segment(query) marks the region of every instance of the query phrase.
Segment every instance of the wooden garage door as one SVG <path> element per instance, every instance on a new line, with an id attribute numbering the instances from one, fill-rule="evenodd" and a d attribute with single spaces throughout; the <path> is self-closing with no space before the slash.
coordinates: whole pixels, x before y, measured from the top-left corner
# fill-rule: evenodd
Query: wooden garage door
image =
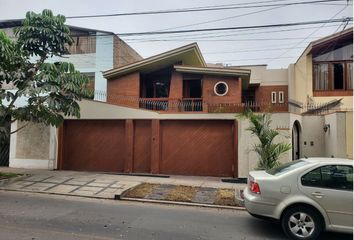
<path id="1" fill-rule="evenodd" d="M 167 121 L 161 121 L 161 145 L 162 151 L 160 169 L 161 173 L 166 174 L 187 175 L 210 176 L 233 176 L 233 172 L 235 159 L 234 121 L 225 121 L 191 120 Z"/>
<path id="2" fill-rule="evenodd" d="M 125 122 L 118 120 L 66 120 L 64 123 L 62 140 L 63 150 L 60 168 L 66 170 L 94 171 L 117 172 L 123 172 L 124 168 L 125 146 Z"/>

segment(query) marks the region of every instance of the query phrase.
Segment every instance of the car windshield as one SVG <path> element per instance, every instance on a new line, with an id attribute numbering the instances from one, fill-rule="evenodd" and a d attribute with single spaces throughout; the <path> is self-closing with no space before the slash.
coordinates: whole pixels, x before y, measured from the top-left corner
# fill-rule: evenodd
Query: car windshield
<path id="1" fill-rule="evenodd" d="M 296 160 L 291 162 L 283 164 L 277 167 L 275 167 L 266 171 L 268 174 L 275 175 L 280 175 L 298 168 L 299 167 L 309 164 L 309 162 L 302 160 Z"/>

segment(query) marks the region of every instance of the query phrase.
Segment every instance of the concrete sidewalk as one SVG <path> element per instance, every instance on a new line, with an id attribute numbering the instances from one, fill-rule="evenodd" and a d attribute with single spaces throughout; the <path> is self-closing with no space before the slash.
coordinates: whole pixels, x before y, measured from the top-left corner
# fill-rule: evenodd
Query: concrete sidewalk
<path id="1" fill-rule="evenodd" d="M 0 189 L 6 190 L 32 192 L 54 194 L 79 196 L 99 198 L 114 199 L 116 195 L 120 196 L 125 191 L 142 183 L 150 183 L 176 185 L 180 185 L 210 188 L 226 188 L 241 189 L 246 185 L 242 184 L 226 183 L 221 181 L 222 178 L 210 177 L 171 176 L 168 178 L 144 176 L 121 175 L 105 173 L 80 172 L 72 171 L 56 171 L 42 170 L 20 169 L 0 167 L 0 172 L 10 172 L 22 174 L 26 174 L 27 175 L 1 185 Z"/>

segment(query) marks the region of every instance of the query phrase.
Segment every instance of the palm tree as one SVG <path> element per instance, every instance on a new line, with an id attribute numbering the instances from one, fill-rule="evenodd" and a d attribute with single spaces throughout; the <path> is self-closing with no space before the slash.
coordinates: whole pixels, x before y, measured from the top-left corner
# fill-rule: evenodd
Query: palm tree
<path id="1" fill-rule="evenodd" d="M 291 144 L 285 143 L 273 143 L 274 138 L 279 135 L 279 132 L 274 129 L 270 128 L 271 120 L 271 113 L 255 114 L 250 110 L 246 110 L 241 116 L 248 119 L 250 122 L 250 127 L 246 129 L 249 131 L 259 139 L 259 143 L 255 144 L 252 149 L 254 151 L 259 155 L 259 160 L 257 165 L 257 169 L 262 170 L 266 170 L 277 166 L 281 163 L 278 162 L 280 155 L 290 150 L 291 148 Z"/>

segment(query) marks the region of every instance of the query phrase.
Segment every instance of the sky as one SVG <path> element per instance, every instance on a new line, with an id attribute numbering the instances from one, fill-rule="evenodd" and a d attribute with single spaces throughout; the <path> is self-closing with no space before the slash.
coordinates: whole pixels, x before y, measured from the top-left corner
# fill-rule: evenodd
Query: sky
<path id="1" fill-rule="evenodd" d="M 210 32 L 171 34 L 167 35 L 127 36 L 121 37 L 141 55 L 145 58 L 194 42 L 198 44 L 207 63 L 221 63 L 225 65 L 246 65 L 267 64 L 269 69 L 280 68 L 287 68 L 289 64 L 294 63 L 310 42 L 343 29 L 344 23 L 329 23 L 325 24 L 251 30 L 214 31 Z M 347 0 L 342 1 L 288 6 L 271 6 L 256 8 L 244 8 L 213 11 L 163 14 L 124 16 L 97 18 L 67 19 L 67 24 L 82 27 L 113 32 L 117 34 L 131 32 L 144 32 L 166 30 L 179 30 L 209 28 L 218 28 L 302 22 L 352 17 L 353 13 L 352 0 L 347 4 Z M 313 1 L 314 0 L 181 0 L 175 1 L 167 0 L 61 0 L 0 0 L 0 20 L 24 18 L 27 11 L 40 12 L 44 9 L 50 9 L 56 14 L 61 14 L 68 17 L 72 16 L 154 11 L 159 10 L 202 7 L 219 5 L 248 6 L 247 4 L 260 5 L 278 4 Z M 346 27 L 352 27 L 351 22 Z"/>

